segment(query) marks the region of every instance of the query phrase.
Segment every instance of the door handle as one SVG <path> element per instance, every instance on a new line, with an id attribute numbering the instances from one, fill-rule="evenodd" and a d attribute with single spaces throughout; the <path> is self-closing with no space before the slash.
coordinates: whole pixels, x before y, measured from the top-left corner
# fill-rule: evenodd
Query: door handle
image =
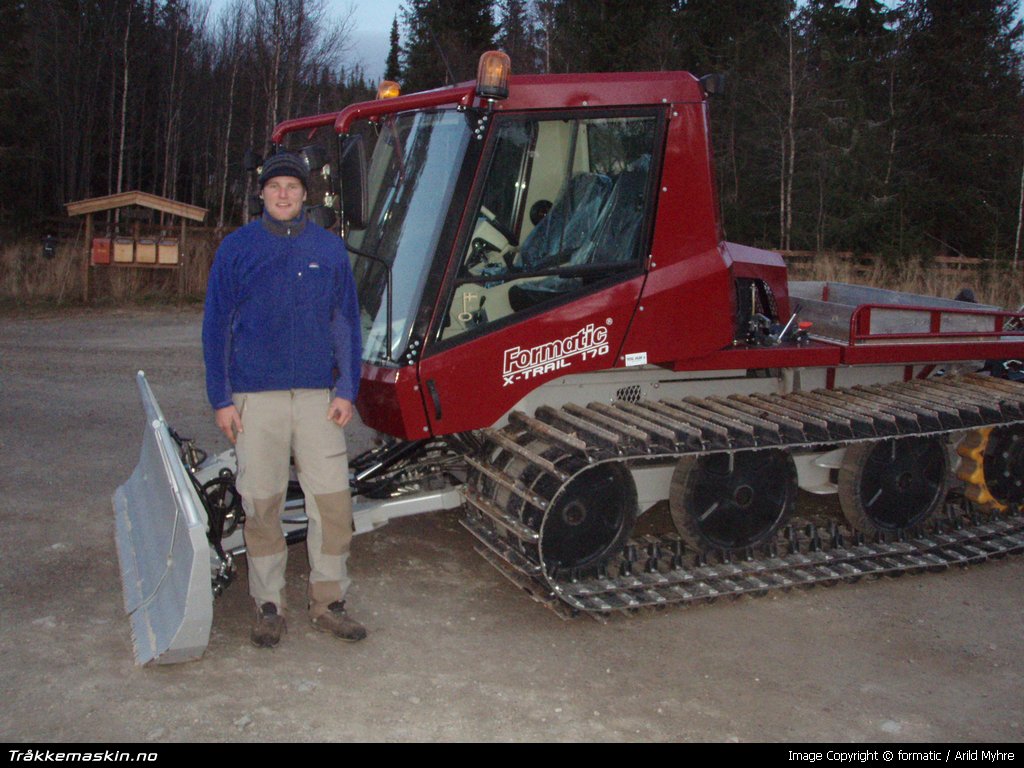
<path id="1" fill-rule="evenodd" d="M 440 398 L 434 379 L 427 379 L 427 388 L 433 402 L 436 420 L 441 420 L 442 416 L 442 411 Z"/>

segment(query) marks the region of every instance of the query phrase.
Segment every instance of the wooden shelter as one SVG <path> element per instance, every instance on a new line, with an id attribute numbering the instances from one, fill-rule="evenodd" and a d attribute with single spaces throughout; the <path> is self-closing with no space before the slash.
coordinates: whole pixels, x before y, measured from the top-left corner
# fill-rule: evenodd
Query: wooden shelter
<path id="1" fill-rule="evenodd" d="M 187 240 L 187 221 L 203 222 L 208 210 L 152 194 L 135 190 L 68 203 L 65 207 L 69 216 L 86 215 L 85 248 L 82 263 L 83 289 L 83 300 L 88 303 L 90 296 L 90 268 L 100 265 L 114 267 L 128 267 L 148 269 L 178 268 L 178 293 L 182 294 L 184 272 L 181 268 Z M 138 206 L 180 218 L 180 235 L 176 241 L 167 241 L 166 253 L 171 254 L 165 258 L 159 248 L 165 241 L 142 241 L 139 236 L 139 221 L 133 223 L 133 237 L 115 244 L 115 258 L 111 260 L 111 240 L 104 238 L 94 238 L 93 214 L 129 206 Z M 128 254 L 128 258 L 123 258 L 121 254 Z"/>

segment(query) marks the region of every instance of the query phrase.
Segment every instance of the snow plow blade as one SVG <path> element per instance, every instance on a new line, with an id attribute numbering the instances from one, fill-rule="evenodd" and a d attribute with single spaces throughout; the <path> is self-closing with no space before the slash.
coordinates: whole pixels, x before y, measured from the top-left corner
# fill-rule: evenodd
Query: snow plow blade
<path id="1" fill-rule="evenodd" d="M 140 459 L 131 477 L 114 492 L 113 501 L 116 523 L 116 539 L 126 613 L 130 616 L 136 664 L 177 663 L 199 658 L 207 647 L 212 621 L 212 595 L 206 513 L 187 474 L 163 416 L 144 374 L 141 370 L 137 377 L 146 423 Z"/>

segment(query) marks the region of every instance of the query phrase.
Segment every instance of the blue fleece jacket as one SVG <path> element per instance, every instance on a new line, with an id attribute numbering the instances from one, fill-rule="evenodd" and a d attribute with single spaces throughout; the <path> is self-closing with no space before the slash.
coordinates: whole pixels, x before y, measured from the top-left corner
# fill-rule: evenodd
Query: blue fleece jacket
<path id="1" fill-rule="evenodd" d="M 306 388 L 331 388 L 337 396 L 354 402 L 358 391 L 361 363 L 361 342 L 358 301 L 347 253 L 342 239 L 302 217 L 282 223 L 264 214 L 261 218 L 228 235 L 218 248 L 208 281 L 203 326 L 203 344 L 208 398 L 214 410 L 231 404 L 233 393 Z"/>

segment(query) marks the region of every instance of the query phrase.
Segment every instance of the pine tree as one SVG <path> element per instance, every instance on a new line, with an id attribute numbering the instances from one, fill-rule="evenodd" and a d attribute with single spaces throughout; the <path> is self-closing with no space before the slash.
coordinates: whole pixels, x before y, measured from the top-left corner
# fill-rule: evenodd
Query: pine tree
<path id="1" fill-rule="evenodd" d="M 688 0 L 673 20 L 678 44 L 673 66 L 700 74 L 714 72 L 726 75 L 727 95 L 710 101 L 712 139 L 715 150 L 717 178 L 726 234 L 730 239 L 773 247 L 779 247 L 780 185 L 785 175 L 783 163 L 787 153 L 780 136 L 788 130 L 790 99 L 789 27 L 795 4 L 792 0 Z"/>
<path id="2" fill-rule="evenodd" d="M 402 80 L 401 57 L 401 53 L 398 18 L 394 17 L 390 33 L 390 45 L 385 67 L 384 80 L 397 81 Z"/>
<path id="3" fill-rule="evenodd" d="M 403 90 L 414 91 L 470 80 L 475 77 L 478 59 L 483 52 L 494 47 L 494 40 L 497 30 L 493 20 L 490 3 L 485 0 L 408 0 L 402 12 L 407 34 L 407 43 L 402 71 Z"/>
<path id="4" fill-rule="evenodd" d="M 902 97 L 899 101 L 900 128 L 896 155 L 905 251 L 952 253 L 974 256 L 1003 255 L 1012 251 L 1018 208 L 1018 175 L 1014 170 L 1020 168 L 1022 83 L 1021 41 L 1024 36 L 1024 24 L 1016 20 L 1018 5 L 1010 0 L 911 0 L 907 5 L 906 44 L 901 57 Z"/>
<path id="5" fill-rule="evenodd" d="M 815 80 L 807 98 L 807 161 L 804 166 L 801 212 L 802 246 L 876 252 L 885 251 L 897 209 L 893 193 L 892 174 L 894 156 L 896 86 L 895 66 L 899 40 L 897 29 L 898 13 L 878 0 L 855 0 L 852 4 L 838 0 L 811 0 L 802 13 L 803 46 Z"/>
<path id="6" fill-rule="evenodd" d="M 641 4 L 632 0 L 557 0 L 551 3 L 556 30 L 551 59 L 551 71 L 591 71 L 595 72 L 652 70 L 667 69 L 673 57 L 672 19 L 674 3 L 670 0 L 649 0 Z"/>
<path id="7" fill-rule="evenodd" d="M 0 50 L 0 175 L 8 189 L 0 203 L 0 221 L 5 223 L 32 209 L 36 204 L 31 193 L 33 173 L 30 153 L 25 151 L 25 136 L 34 135 L 39 125 L 43 101 L 28 88 L 26 79 L 18 75 L 27 58 L 27 21 L 25 4 L 19 0 L 0 0 L 0 39 L 4 40 L 4 46 Z"/>
<path id="8" fill-rule="evenodd" d="M 537 40 L 537 31 L 535 19 L 526 0 L 497 0 L 496 4 L 500 19 L 498 36 L 496 42 L 500 50 L 510 56 L 512 72 L 524 74 L 541 72 L 542 62 Z"/>

